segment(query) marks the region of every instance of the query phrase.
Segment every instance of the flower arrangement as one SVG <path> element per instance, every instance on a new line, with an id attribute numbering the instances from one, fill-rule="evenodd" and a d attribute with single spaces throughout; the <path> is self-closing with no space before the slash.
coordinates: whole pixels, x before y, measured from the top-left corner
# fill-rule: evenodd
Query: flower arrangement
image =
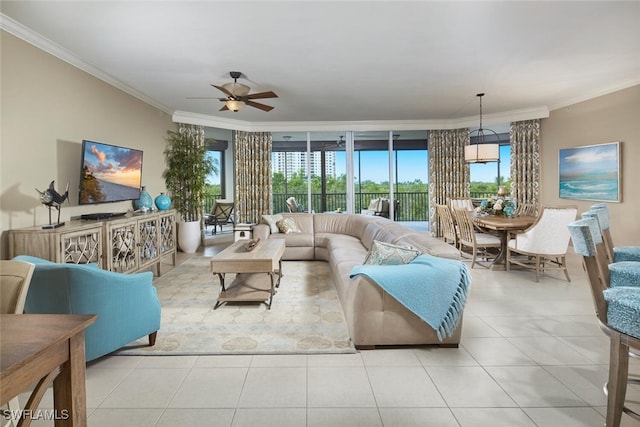
<path id="1" fill-rule="evenodd" d="M 483 200 L 480 205 L 475 209 L 476 213 L 481 214 L 488 215 L 490 214 L 498 216 L 513 217 L 515 213 L 515 209 L 516 207 L 514 201 L 501 196 L 492 196 L 491 198 Z"/>

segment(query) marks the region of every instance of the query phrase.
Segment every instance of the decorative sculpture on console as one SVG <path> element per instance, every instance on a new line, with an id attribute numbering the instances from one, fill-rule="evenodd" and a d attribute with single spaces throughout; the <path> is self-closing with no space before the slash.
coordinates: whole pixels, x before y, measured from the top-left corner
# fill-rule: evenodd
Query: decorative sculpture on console
<path id="1" fill-rule="evenodd" d="M 64 195 L 59 193 L 54 189 L 55 180 L 52 180 L 47 190 L 41 191 L 36 188 L 36 190 L 40 195 L 40 202 L 48 207 L 49 211 L 49 224 L 42 227 L 44 229 L 48 229 L 57 228 L 64 225 L 64 222 L 60 223 L 60 212 L 62 203 L 67 200 L 68 196 L 69 185 L 68 182 Z M 51 210 L 53 206 L 58 212 L 57 224 L 52 224 Z"/>

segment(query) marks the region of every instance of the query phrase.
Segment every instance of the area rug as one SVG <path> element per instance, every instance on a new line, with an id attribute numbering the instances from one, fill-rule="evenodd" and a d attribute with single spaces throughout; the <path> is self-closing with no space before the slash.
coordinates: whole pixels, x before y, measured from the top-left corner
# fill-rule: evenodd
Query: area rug
<path id="1" fill-rule="evenodd" d="M 219 279 L 210 272 L 209 258 L 196 255 L 154 281 L 162 307 L 161 325 L 155 346 L 149 348 L 147 338 L 141 339 L 119 350 L 116 354 L 123 355 L 202 355 L 225 354 L 293 354 L 352 353 L 356 351 L 350 339 L 342 308 L 330 272 L 329 263 L 318 261 L 283 261 L 281 284 L 269 310 L 265 303 L 226 303 L 214 310 L 215 303 L 220 290 Z M 230 283 L 234 275 L 227 275 L 226 283 Z"/>

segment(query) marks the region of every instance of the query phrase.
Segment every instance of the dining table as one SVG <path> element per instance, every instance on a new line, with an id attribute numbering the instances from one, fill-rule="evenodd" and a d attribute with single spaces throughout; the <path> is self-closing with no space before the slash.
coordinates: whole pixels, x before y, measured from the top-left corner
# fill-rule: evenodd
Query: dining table
<path id="1" fill-rule="evenodd" d="M 20 402 L 20 408 L 15 413 L 4 415 L 19 419 L 18 426 L 27 426 L 34 420 L 53 420 L 54 426 L 74 426 L 87 427 L 86 407 L 85 360 L 85 351 L 84 330 L 98 319 L 96 315 L 64 314 L 0 314 L 0 404 L 4 405 L 12 399 L 36 384 L 27 402 Z M 38 409 L 38 405 L 45 391 L 53 383 L 54 410 Z"/>
<path id="2" fill-rule="evenodd" d="M 488 231 L 497 233 L 501 241 L 500 250 L 496 257 L 491 264 L 491 269 L 497 270 L 501 270 L 505 269 L 507 249 L 507 245 L 509 238 L 509 234 L 523 231 L 535 223 L 537 216 L 523 215 L 510 217 L 494 215 L 478 215 L 473 212 L 472 218 L 475 225 L 480 228 Z"/>

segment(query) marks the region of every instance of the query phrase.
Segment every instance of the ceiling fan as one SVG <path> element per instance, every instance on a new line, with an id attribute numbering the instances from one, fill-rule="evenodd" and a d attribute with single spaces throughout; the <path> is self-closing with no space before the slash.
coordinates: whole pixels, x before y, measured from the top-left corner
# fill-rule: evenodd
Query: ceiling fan
<path id="1" fill-rule="evenodd" d="M 211 85 L 225 94 L 226 98 L 216 98 L 225 103 L 225 105 L 218 111 L 223 111 L 228 110 L 236 112 L 242 109 L 246 103 L 246 105 L 266 111 L 270 111 L 275 107 L 253 101 L 254 99 L 277 98 L 278 96 L 272 91 L 262 92 L 250 94 L 250 87 L 244 84 L 237 82 L 237 79 L 241 77 L 242 73 L 235 71 L 231 71 L 230 75 L 235 81 L 220 86 L 212 84 Z M 189 98 L 193 100 L 198 98 Z"/>

